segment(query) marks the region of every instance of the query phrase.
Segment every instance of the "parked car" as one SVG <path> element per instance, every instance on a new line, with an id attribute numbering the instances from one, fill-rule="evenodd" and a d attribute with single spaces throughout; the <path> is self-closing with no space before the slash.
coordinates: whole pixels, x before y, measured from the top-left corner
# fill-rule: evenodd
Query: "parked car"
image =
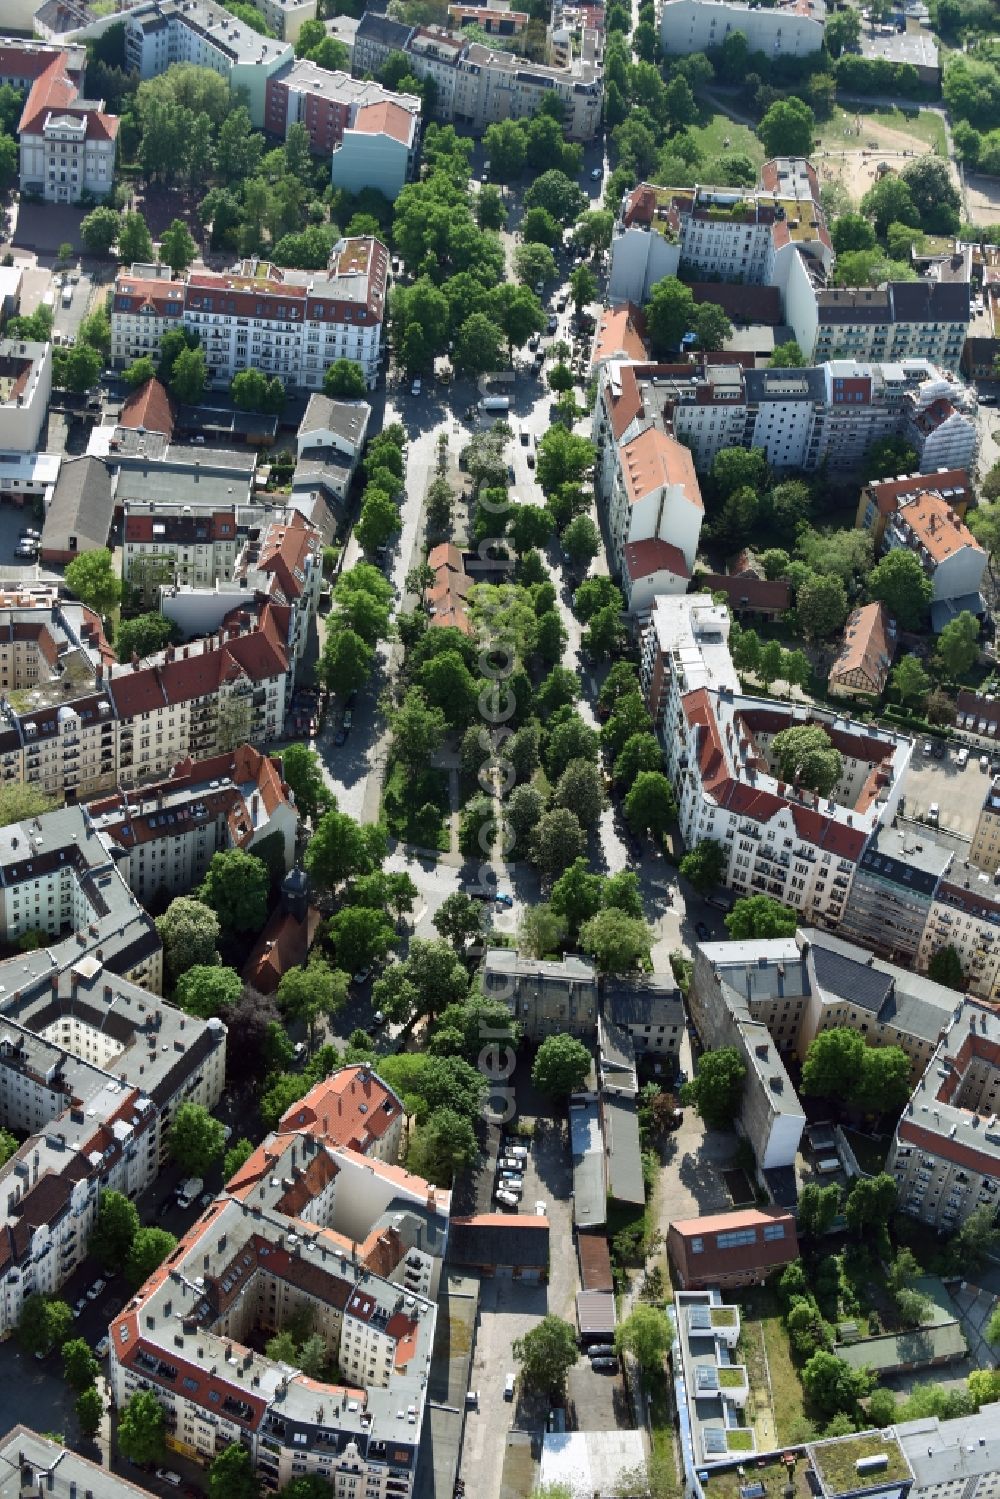
<path id="1" fill-rule="evenodd" d="M 342 724 L 337 730 L 334 736 L 334 743 L 336 747 L 341 747 L 345 744 L 348 737 L 348 731 Z"/>
<path id="2" fill-rule="evenodd" d="M 504 1391 L 504 1399 L 509 1401 L 513 1400 L 516 1378 L 515 1373 L 508 1373 L 505 1378 Z"/>
<path id="3" fill-rule="evenodd" d="M 923 754 L 924 758 L 930 758 L 932 754 L 932 745 L 929 740 L 924 742 L 923 749 Z"/>
<path id="4" fill-rule="evenodd" d="M 182 1483 L 182 1479 L 180 1475 L 173 1470 L 159 1467 L 156 1471 L 156 1477 L 160 1480 L 169 1484 L 174 1487 L 180 1487 Z"/>
<path id="5" fill-rule="evenodd" d="M 707 941 L 710 937 L 710 932 L 708 926 L 702 921 L 695 923 L 695 929 L 697 937 L 702 941 Z"/>
<path id="6" fill-rule="evenodd" d="M 103 1359 L 107 1357 L 110 1350 L 110 1338 L 106 1333 L 99 1341 L 95 1347 L 95 1351 L 99 1359 Z"/>
<path id="7" fill-rule="evenodd" d="M 422 389 L 422 382 L 420 378 L 415 378 L 412 383 L 411 388 L 411 396 L 420 396 Z"/>
<path id="8" fill-rule="evenodd" d="M 494 897 L 496 904 L 508 908 L 513 907 L 513 899 L 510 893 L 498 891 Z"/>
<path id="9" fill-rule="evenodd" d="M 603 175 L 603 168 L 599 166 L 592 169 L 590 175 L 592 181 L 600 181 Z"/>
<path id="10" fill-rule="evenodd" d="M 89 1301 L 95 1301 L 102 1293 L 106 1289 L 107 1281 L 103 1278 L 98 1278 L 88 1290 L 86 1294 Z"/>
<path id="11" fill-rule="evenodd" d="M 592 1359 L 599 1357 L 612 1357 L 616 1356 L 616 1350 L 613 1344 L 607 1343 L 603 1343 L 590 1346 L 586 1349 L 588 1356 Z"/>
<path id="12" fill-rule="evenodd" d="M 530 435 L 526 428 L 522 428 L 519 433 L 521 445 L 524 446 L 529 446 Z"/>
<path id="13" fill-rule="evenodd" d="M 512 1192 L 502 1188 L 496 1191 L 494 1195 L 495 1201 L 503 1207 L 513 1211 L 517 1211 L 518 1199 Z"/>
<path id="14" fill-rule="evenodd" d="M 30 540 L 39 541 L 41 536 L 40 532 L 34 529 L 26 527 L 19 532 L 19 540 Z"/>
<path id="15" fill-rule="evenodd" d="M 19 542 L 15 549 L 15 557 L 24 560 L 33 561 L 37 559 L 38 553 L 38 548 L 37 543 L 25 541 L 26 542 Z"/>
<path id="16" fill-rule="evenodd" d="M 938 802 L 932 802 L 928 810 L 927 817 L 927 822 L 932 825 L 938 825 L 939 821 L 939 813 L 940 811 Z"/>
<path id="17" fill-rule="evenodd" d="M 596 1371 L 616 1371 L 619 1367 L 619 1362 L 617 1357 L 609 1357 L 605 1356 L 592 1359 L 591 1364 L 592 1369 Z"/>
<path id="18" fill-rule="evenodd" d="M 966 746 L 960 749 L 957 758 L 957 763 L 960 768 L 964 768 L 968 763 L 970 755 L 969 749 Z"/>
<path id="19" fill-rule="evenodd" d="M 342 726 L 349 731 L 353 723 L 353 714 L 350 709 L 346 709 L 343 714 L 342 719 Z"/>
<path id="20" fill-rule="evenodd" d="M 79 1317 L 79 1316 L 85 1308 L 87 1304 L 87 1299 L 86 1295 L 82 1295 L 75 1301 L 73 1309 L 74 1317 Z"/>
<path id="21" fill-rule="evenodd" d="M 529 451 L 527 458 L 527 464 L 530 469 L 534 469 L 536 461 L 534 453 Z"/>

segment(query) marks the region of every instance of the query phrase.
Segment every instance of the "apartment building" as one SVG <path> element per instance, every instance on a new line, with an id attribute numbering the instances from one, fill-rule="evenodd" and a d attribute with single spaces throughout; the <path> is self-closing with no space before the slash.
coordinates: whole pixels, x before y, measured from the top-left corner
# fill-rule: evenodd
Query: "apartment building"
<path id="1" fill-rule="evenodd" d="M 318 608 L 323 582 L 323 547 L 321 535 L 294 508 L 268 522 L 245 539 L 232 574 L 234 581 L 291 610 L 287 639 L 291 671 L 301 661 L 309 641 L 309 628 Z"/>
<path id="2" fill-rule="evenodd" d="M 261 14 L 268 28 L 280 39 L 286 42 L 296 42 L 302 27 L 306 21 L 316 19 L 317 13 L 316 0 L 251 0 L 255 7 Z"/>
<path id="3" fill-rule="evenodd" d="M 415 96 L 393 93 L 371 79 L 358 80 L 345 73 L 324 69 L 305 59 L 298 59 L 268 79 L 266 96 L 266 127 L 271 134 L 284 138 L 293 124 L 302 123 L 309 132 L 311 147 L 315 154 L 328 156 L 342 145 L 346 132 L 361 133 L 371 124 L 373 108 L 392 106 L 405 117 L 398 128 L 404 144 L 404 180 L 414 172 L 419 141 L 421 100 Z M 375 151 L 370 154 L 371 167 L 378 165 Z M 379 177 L 373 176 L 368 184 L 378 186 Z"/>
<path id="4" fill-rule="evenodd" d="M 359 108 L 351 126 L 346 129 L 331 158 L 331 179 L 333 186 L 355 194 L 367 187 L 374 187 L 393 202 L 414 173 L 417 164 L 420 135 L 420 114 L 399 102 L 388 100 Z"/>
<path id="5" fill-rule="evenodd" d="M 68 71 L 67 54 L 60 49 L 32 83 L 18 126 L 21 192 L 40 195 L 46 202 L 79 203 L 84 196 L 105 198 L 113 186 L 119 120 L 104 109 L 104 102 L 80 97 L 79 80 Z"/>
<path id="6" fill-rule="evenodd" d="M 565 1033 L 582 1038 L 596 1036 L 598 1007 L 598 986 L 596 972 L 590 960 L 571 954 L 558 961 L 533 959 L 512 949 L 492 948 L 486 952 L 483 974 L 484 993 L 488 998 L 503 1000 L 528 1040 L 539 1041 L 552 1034 Z"/>
<path id="7" fill-rule="evenodd" d="M 244 261 L 236 271 L 221 273 L 191 271 L 183 283 L 143 279 L 128 272 L 119 272 L 111 312 L 113 365 L 121 369 L 143 354 L 155 355 L 167 327 L 180 325 L 197 334 L 204 349 L 211 383 L 228 387 L 237 371 L 251 368 L 280 377 L 287 386 L 314 390 L 321 386 L 327 365 L 342 357 L 361 364 L 369 384 L 374 385 L 380 354 L 389 255 L 381 242 L 371 237 L 340 240 L 334 245 L 327 273 L 290 271 L 255 261 Z"/>
<path id="8" fill-rule="evenodd" d="M 87 809 L 94 827 L 105 837 L 130 890 L 146 906 L 156 897 L 186 894 L 201 882 L 215 853 L 237 848 L 254 854 L 266 840 L 277 840 L 285 870 L 292 868 L 298 819 L 291 793 L 281 778 L 281 761 L 244 744 L 231 752 L 196 761 L 188 758 L 175 765 L 167 778 L 90 801 Z"/>
<path id="9" fill-rule="evenodd" d="M 65 74 L 73 81 L 81 84 L 87 60 L 86 48 L 81 44 L 54 44 L 30 38 L 0 35 L 0 86 L 6 85 L 28 95 L 33 85 L 55 60 L 62 57 Z M 22 29 L 30 30 L 30 25 Z"/>
<path id="10" fill-rule="evenodd" d="M 918 451 L 921 468 L 932 472 L 944 466 L 975 466 L 979 440 L 972 401 L 960 386 L 927 361 L 914 359 L 897 364 L 863 365 L 844 360 L 798 370 L 745 369 L 735 364 L 632 364 L 609 361 L 599 370 L 593 432 L 598 451 L 597 479 L 600 493 L 608 494 L 617 462 L 616 448 L 654 424 L 689 447 L 697 473 L 707 472 L 721 447 L 761 447 L 773 468 L 813 471 L 824 465 L 843 470 L 858 469 L 870 444 L 888 436 L 904 436 Z"/>
<path id="11" fill-rule="evenodd" d="M 612 238 L 609 298 L 614 303 L 631 302 L 639 306 L 647 301 L 654 285 L 664 277 L 682 275 L 689 280 L 716 280 L 786 288 L 792 262 L 801 258 L 821 278 L 833 268 L 834 253 L 821 203 L 818 178 L 811 163 L 801 158 L 773 158 L 763 166 L 757 188 L 747 189 L 702 185 L 681 188 L 643 183 L 624 195 Z"/>
<path id="12" fill-rule="evenodd" d="M 43 426 L 46 420 L 51 389 L 52 359 L 51 344 L 0 338 L 0 446 L 18 454 L 37 453 L 43 445 L 41 439 Z"/>
<path id="13" fill-rule="evenodd" d="M 17 1425 L 0 1438 L 0 1496 L 4 1499 L 44 1499 L 45 1494 L 54 1499 L 77 1499 L 79 1495 L 92 1499 L 145 1499 L 149 1492 L 103 1466 L 81 1456 L 60 1439 L 39 1433 L 23 1425 Z"/>
<path id="14" fill-rule="evenodd" d="M 900 476 L 867 484 L 862 488 L 855 524 L 857 528 L 870 531 L 877 555 L 881 550 L 886 527 L 899 506 L 923 494 L 930 493 L 940 496 L 962 521 L 974 497 L 969 474 L 965 469 L 943 469 L 932 473 Z"/>
<path id="15" fill-rule="evenodd" d="M 415 28 L 366 7 L 355 31 L 352 67 L 355 77 L 363 78 L 367 75 L 378 76 L 392 52 L 405 50 Z"/>
<path id="16" fill-rule="evenodd" d="M 149 0 L 125 12 L 126 65 L 145 79 L 163 74 L 171 64 L 185 62 L 211 69 L 228 81 L 232 92 L 240 92 L 247 104 L 254 127 L 265 128 L 268 79 L 294 61 L 293 39 L 273 40 L 262 36 L 211 0 Z M 286 9 L 281 0 L 262 0 L 260 8 L 266 4 L 278 10 Z"/>
<path id="17" fill-rule="evenodd" d="M 862 696 L 878 702 L 885 689 L 896 648 L 896 626 L 884 605 L 874 602 L 854 609 L 846 622 L 840 651 L 828 674 L 828 692 L 835 697 Z"/>
<path id="18" fill-rule="evenodd" d="M 226 1446 L 237 1441 L 249 1451 L 258 1478 L 269 1491 L 282 1488 L 295 1476 L 314 1476 L 328 1483 L 337 1499 L 350 1499 L 362 1486 L 371 1499 L 407 1499 L 414 1492 L 436 1318 L 436 1292 L 447 1242 L 450 1195 L 395 1166 L 342 1145 L 337 1116 L 331 1113 L 328 1128 L 280 1129 L 263 1143 L 124 1311 L 112 1323 L 109 1379 L 119 1407 L 138 1389 L 151 1390 L 165 1410 L 168 1447 L 206 1465 Z M 301 1315 L 309 1316 L 312 1334 L 321 1336 L 341 1376 L 337 1385 L 316 1380 L 253 1350 Z"/>
<path id="19" fill-rule="evenodd" d="M 754 698 L 742 692 L 728 648 L 730 613 L 703 594 L 657 598 L 642 642 L 640 676 L 678 801 L 680 827 L 688 848 L 704 837 L 718 841 L 726 854 L 725 884 L 740 894 L 767 893 L 822 923 L 840 921 L 858 862 L 875 827 L 893 817 L 913 745 L 904 736 L 858 723 L 824 710 Z M 785 782 L 769 758 L 771 742 L 780 730 L 807 723 L 823 729 L 842 756 L 842 776 L 828 798 Z"/>
<path id="20" fill-rule="evenodd" d="M 627 607 L 633 614 L 647 613 L 656 594 L 684 594 L 694 568 L 704 508 L 691 454 L 685 446 L 657 427 L 651 426 L 614 449 L 614 465 L 601 492 L 606 508 L 612 567 L 621 574 Z"/>
<path id="21" fill-rule="evenodd" d="M 763 53 L 769 58 L 808 56 L 820 50 L 823 44 L 826 10 L 825 0 L 785 0 L 769 9 L 736 0 L 662 0 L 659 13 L 660 44 L 666 54 L 689 54 L 721 46 L 731 33 L 740 32 L 745 36 L 751 53 Z"/>
<path id="22" fill-rule="evenodd" d="M 955 859 L 952 850 L 904 824 L 896 827 L 881 826 L 872 837 L 860 859 L 852 886 L 850 900 L 842 919 L 842 930 L 850 940 L 869 946 L 895 961 L 913 962 L 919 949 L 935 891 Z"/>
<path id="23" fill-rule="evenodd" d="M 916 555 L 932 585 L 932 623 L 938 629 L 942 628 L 951 611 L 935 610 L 937 604 L 952 604 L 955 610 L 971 607 L 971 612 L 979 614 L 984 608 L 980 587 L 987 563 L 987 554 L 945 499 L 931 492 L 924 492 L 898 506 L 885 528 L 884 543 L 886 552 L 903 547 Z"/>
<path id="24" fill-rule="evenodd" d="M 210 588 L 219 580 L 231 580 L 241 542 L 238 532 L 238 506 L 234 503 L 211 510 L 195 509 L 189 504 L 167 505 L 160 501 L 127 501 L 123 507 L 122 580 L 135 604 L 155 609 L 162 584 Z"/>
<path id="25" fill-rule="evenodd" d="M 282 1116 L 278 1130 L 310 1134 L 321 1139 L 328 1137 L 333 1129 L 341 1141 L 358 1154 L 394 1164 L 398 1161 L 402 1137 L 404 1109 L 399 1096 L 367 1065 L 343 1067 L 317 1084 Z"/>
<path id="26" fill-rule="evenodd" d="M 996 1207 L 1000 1190 L 1000 1130 L 996 1129 L 1000 1095 L 1000 1023 L 994 1010 L 959 996 L 944 1032 L 896 1128 L 887 1166 L 896 1179 L 901 1209 L 930 1226 L 949 1232 L 979 1205 Z"/>
<path id="27" fill-rule="evenodd" d="M 1000 781 L 991 777 L 972 837 L 968 860 L 980 869 L 995 874 L 1000 868 Z"/>
<path id="28" fill-rule="evenodd" d="M 723 1304 L 720 1290 L 713 1288 L 706 1290 L 676 1290 L 673 1300 L 675 1340 L 671 1355 L 679 1387 L 686 1395 L 684 1428 L 690 1448 L 691 1467 L 700 1473 L 717 1463 L 752 1460 L 757 1450 L 754 1428 L 744 1411 L 750 1394 L 747 1367 L 736 1360 L 741 1326 L 739 1307 Z"/>
<path id="29" fill-rule="evenodd" d="M 971 851 L 970 858 L 959 865 L 957 861 L 948 878 L 942 878 L 934 894 L 917 955 L 917 966 L 925 971 L 936 951 L 951 946 L 959 958 L 971 995 L 994 1003 L 1000 995 L 1000 899 L 990 876 L 975 872 Z"/>
<path id="30" fill-rule="evenodd" d="M 959 368 L 971 314 L 969 281 L 942 281 L 927 278 L 912 282 L 890 282 L 878 288 L 830 288 L 817 291 L 815 299 L 815 328 L 810 316 L 791 322 L 804 353 L 816 363 L 835 358 L 879 362 L 920 357 L 955 373 Z"/>

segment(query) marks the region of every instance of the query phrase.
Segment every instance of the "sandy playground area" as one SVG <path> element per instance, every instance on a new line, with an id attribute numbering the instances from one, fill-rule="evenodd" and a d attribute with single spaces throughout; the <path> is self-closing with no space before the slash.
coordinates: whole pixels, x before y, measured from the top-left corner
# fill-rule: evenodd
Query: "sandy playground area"
<path id="1" fill-rule="evenodd" d="M 874 183 L 879 163 L 884 162 L 899 171 L 910 159 L 928 153 L 932 148 L 928 143 L 892 126 L 884 125 L 876 118 L 855 116 L 845 129 L 843 146 L 836 138 L 823 137 L 823 145 L 813 153 L 821 183 L 838 181 L 856 205 Z M 848 143 L 851 136 L 859 142 L 854 148 Z"/>

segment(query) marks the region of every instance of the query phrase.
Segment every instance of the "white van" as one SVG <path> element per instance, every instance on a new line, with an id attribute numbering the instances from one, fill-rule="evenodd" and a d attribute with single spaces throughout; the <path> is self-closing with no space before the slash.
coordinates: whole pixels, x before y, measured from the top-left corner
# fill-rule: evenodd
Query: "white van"
<path id="1" fill-rule="evenodd" d="M 518 1197 L 513 1192 L 509 1191 L 504 1188 L 500 1188 L 495 1193 L 495 1201 L 503 1207 L 513 1211 L 517 1211 L 518 1201 Z"/>
<path id="2" fill-rule="evenodd" d="M 960 768 L 964 768 L 968 763 L 970 755 L 970 751 L 966 746 L 960 749 L 957 758 L 957 763 Z"/>
<path id="3" fill-rule="evenodd" d="M 939 804 L 933 801 L 928 809 L 927 818 L 928 823 L 937 826 L 939 821 Z"/>

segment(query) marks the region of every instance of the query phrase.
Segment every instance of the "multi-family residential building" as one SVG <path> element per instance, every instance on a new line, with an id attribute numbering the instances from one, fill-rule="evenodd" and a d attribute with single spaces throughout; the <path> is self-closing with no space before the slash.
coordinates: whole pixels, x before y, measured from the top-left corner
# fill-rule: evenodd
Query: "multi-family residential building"
<path id="1" fill-rule="evenodd" d="M 0 445 L 18 454 L 37 453 L 41 445 L 41 434 L 47 415 L 51 387 L 52 361 L 51 344 L 0 338 Z"/>
<path id="2" fill-rule="evenodd" d="M 823 44 L 826 10 L 825 0 L 784 0 L 772 7 L 762 7 L 739 0 L 663 0 L 659 13 L 660 40 L 665 53 L 672 54 L 703 52 L 722 45 L 730 34 L 740 32 L 745 36 L 751 53 L 760 52 L 770 58 L 807 56 L 820 50 Z"/>
<path id="3" fill-rule="evenodd" d="M 692 1469 L 706 1478 L 705 1468 L 718 1463 L 732 1461 L 737 1453 L 741 1461 L 751 1460 L 757 1451 L 754 1428 L 745 1412 L 750 1388 L 747 1367 L 739 1362 L 737 1350 L 741 1332 L 740 1308 L 723 1304 L 720 1290 L 713 1288 L 703 1291 L 677 1290 L 672 1301 L 675 1339 L 671 1355 L 675 1371 L 681 1376 L 679 1384 L 687 1396 L 684 1427 Z"/>
<path id="4" fill-rule="evenodd" d="M 188 758 L 174 766 L 168 778 L 88 802 L 87 810 L 94 826 L 106 839 L 129 888 L 145 906 L 157 896 L 185 894 L 201 882 L 215 853 L 237 848 L 254 854 L 266 840 L 275 839 L 279 861 L 287 872 L 293 862 L 298 818 L 290 791 L 282 780 L 280 761 L 243 744 L 230 753 L 196 761 Z"/>
<path id="5" fill-rule="evenodd" d="M 363 1491 L 374 1499 L 409 1499 L 415 1485 L 437 1311 L 435 1299 L 447 1243 L 450 1194 L 395 1166 L 341 1142 L 359 1129 L 356 1108 L 309 1119 L 315 1091 L 302 1101 L 304 1128 L 284 1123 L 255 1152 L 183 1240 L 170 1262 L 155 1273 L 111 1325 L 110 1384 L 119 1407 L 138 1389 L 150 1389 L 165 1410 L 169 1447 L 204 1464 L 235 1441 L 249 1450 L 257 1476 L 268 1490 L 282 1489 L 295 1475 L 313 1476 L 329 1484 L 337 1499 Z M 256 1351 L 265 1339 L 305 1315 L 339 1371 L 338 1383 L 324 1383 Z"/>
<path id="6" fill-rule="evenodd" d="M 684 594 L 693 571 L 704 512 L 704 506 L 690 450 L 660 428 L 651 425 L 619 446 L 609 445 L 611 463 L 602 466 L 601 495 L 606 508 L 612 567 L 620 574 L 627 607 L 632 614 L 645 614 L 658 594 Z"/>
<path id="7" fill-rule="evenodd" d="M 786 288 L 792 263 L 803 257 L 820 277 L 832 269 L 834 253 L 821 203 L 818 179 L 812 164 L 801 158 L 773 158 L 762 167 L 759 186 L 753 189 L 709 186 L 677 187 L 642 184 L 624 195 L 613 238 L 608 298 L 614 303 L 629 302 L 640 305 L 647 301 L 654 285 L 664 277 L 680 275 L 696 280 L 720 280 Z"/>
<path id="8" fill-rule="evenodd" d="M 969 474 L 965 469 L 942 470 L 931 473 L 900 476 L 867 484 L 862 488 L 855 525 L 859 529 L 869 530 L 877 554 L 881 551 L 886 527 L 900 505 L 927 493 L 935 494 L 944 499 L 960 520 L 964 520 L 967 511 L 974 497 Z"/>
<path id="9" fill-rule="evenodd" d="M 1000 1023 L 995 1010 L 975 1002 L 958 998 L 937 1046 L 897 1126 L 889 1154 L 888 1167 L 896 1179 L 901 1209 L 933 1227 L 951 1231 L 979 1206 L 996 1207 L 1000 1193 L 1000 1130 L 996 1127 L 1000 1110 Z"/>
<path id="10" fill-rule="evenodd" d="M 680 826 L 687 847 L 706 837 L 717 840 L 725 853 L 724 883 L 741 894 L 768 893 L 819 922 L 839 922 L 855 870 L 872 832 L 895 813 L 912 749 L 909 738 L 809 706 L 755 698 L 743 692 L 728 649 L 729 611 L 706 594 L 657 598 L 642 644 L 640 676 L 678 801 Z M 841 779 L 828 797 L 786 781 L 770 757 L 770 746 L 778 732 L 803 723 L 822 728 L 842 756 Z"/>
<path id="11" fill-rule="evenodd" d="M 864 696 L 878 701 L 885 689 L 896 648 L 896 630 L 894 622 L 883 604 L 875 602 L 854 609 L 846 622 L 840 651 L 831 668 L 828 677 L 828 691 L 832 697 Z"/>
<path id="12" fill-rule="evenodd" d="M 371 9 L 365 8 L 355 34 L 352 68 L 355 77 L 378 76 L 392 52 L 405 50 L 415 28 Z"/>
<path id="13" fill-rule="evenodd" d="M 370 79 L 358 80 L 345 73 L 324 69 L 306 59 L 299 59 L 268 79 L 266 102 L 266 129 L 284 139 L 293 123 L 305 125 L 315 154 L 333 157 L 333 185 L 347 187 L 352 175 L 367 172 L 371 175 L 357 177 L 360 185 L 376 187 L 392 200 L 415 170 L 420 136 L 420 98 L 391 92 Z M 380 133 L 390 136 L 391 145 L 377 139 Z"/>
<path id="14" fill-rule="evenodd" d="M 972 401 L 964 389 L 927 361 L 915 359 L 896 364 L 863 365 L 845 361 L 792 370 L 746 369 L 734 364 L 631 364 L 610 360 L 600 369 L 594 420 L 599 493 L 608 493 L 618 459 L 615 450 L 654 423 L 689 447 L 698 473 L 707 472 L 721 447 L 761 447 L 772 467 L 812 471 L 825 464 L 842 471 L 858 469 L 870 444 L 887 436 L 902 435 L 916 447 L 922 468 L 931 472 L 945 465 L 974 466 L 980 441 Z"/>
<path id="15" fill-rule="evenodd" d="M 580 1037 L 596 1036 L 598 1007 L 598 988 L 596 972 L 590 960 L 571 954 L 558 961 L 533 959 L 512 949 L 487 949 L 484 965 L 483 986 L 487 998 L 503 1000 L 528 1040 L 535 1041 L 562 1032 Z"/>
<path id="16" fill-rule="evenodd" d="M 255 7 L 261 14 L 268 28 L 280 39 L 287 42 L 296 42 L 304 22 L 316 19 L 317 13 L 316 0 L 251 0 Z"/>
<path id="17" fill-rule="evenodd" d="M 104 109 L 104 102 L 81 98 L 78 79 L 68 69 L 68 54 L 60 49 L 33 81 L 18 126 L 21 192 L 40 196 L 47 202 L 79 203 L 83 197 L 106 197 L 113 185 L 119 120 Z"/>
<path id="18" fill-rule="evenodd" d="M 834 359 L 884 362 L 920 356 L 950 371 L 958 371 L 970 320 L 970 287 L 968 282 L 926 279 L 912 282 L 890 282 L 878 288 L 832 288 L 816 291 L 814 316 L 808 308 L 802 317 L 789 319 L 803 352 L 816 363 Z"/>
<path id="19" fill-rule="evenodd" d="M 934 630 L 940 630 L 954 613 L 967 609 L 978 615 L 986 608 L 979 590 L 987 563 L 987 554 L 945 499 L 932 492 L 924 492 L 898 506 L 885 528 L 884 545 L 887 551 L 904 548 L 916 555 L 932 585 L 931 617 Z"/>
<path id="20" fill-rule="evenodd" d="M 1000 781 L 991 777 L 972 837 L 968 859 L 980 869 L 995 874 L 1000 868 Z"/>
<path id="21" fill-rule="evenodd" d="M 128 10 L 124 17 L 126 64 L 144 80 L 160 75 L 173 63 L 185 62 L 211 69 L 227 80 L 233 93 L 239 92 L 246 101 L 254 127 L 262 130 L 266 122 L 266 102 L 268 79 L 295 60 L 291 39 L 275 40 L 264 37 L 229 12 L 207 0 L 148 0 Z M 261 0 L 265 3 L 282 8 L 282 0 Z"/>
<path id="22" fill-rule="evenodd" d="M 453 3 L 448 6 L 448 21 L 458 29 L 474 26 L 490 35 L 505 38 L 519 35 L 526 27 L 530 18 L 528 12 L 513 10 L 505 3 L 481 5 L 461 3 Z"/>
<path id="23" fill-rule="evenodd" d="M 104 1187 L 137 1197 L 156 1177 L 166 1151 L 166 1133 L 176 1107 L 188 1099 L 213 1108 L 223 1089 L 226 1031 L 219 1020 L 200 1021 L 157 999 L 162 981 L 162 953 L 153 923 L 126 886 L 109 845 L 84 807 L 66 808 L 4 827 L 0 836 L 0 935 L 9 948 L 27 933 L 42 933 L 46 944 L 1 963 L 0 1122 L 24 1141 L 1 1169 L 0 1337 L 15 1329 L 25 1298 L 34 1293 L 54 1294 L 82 1261 Z"/>
<path id="24" fill-rule="evenodd" d="M 196 511 L 189 505 L 165 505 L 160 502 L 130 501 L 123 506 L 122 580 L 134 602 L 148 608 L 157 604 L 161 585 L 175 584 L 198 587 L 211 587 L 219 580 L 232 579 L 239 547 L 237 505 Z"/>
<path id="25" fill-rule="evenodd" d="M 55 1499 L 122 1499 L 147 1499 L 148 1491 L 105 1467 L 81 1456 L 60 1439 L 41 1434 L 23 1425 L 16 1425 L 0 1439 L 0 1496 L 4 1499 L 28 1499 L 29 1494 L 41 1499 L 47 1494 Z"/>
<path id="26" fill-rule="evenodd" d="M 287 640 L 292 671 L 305 653 L 309 637 L 309 627 L 317 609 L 323 584 L 322 540 L 319 534 L 294 508 L 278 518 L 274 518 L 246 539 L 232 573 L 237 583 L 287 607 L 292 612 Z"/>
<path id="27" fill-rule="evenodd" d="M 168 327 L 181 325 L 200 337 L 212 383 L 227 386 L 238 371 L 256 368 L 294 388 L 320 388 L 327 365 L 342 357 L 361 364 L 370 386 L 375 382 L 380 354 L 388 265 L 387 249 L 375 238 L 342 239 L 333 247 L 327 273 L 291 271 L 249 260 L 232 272 L 191 271 L 184 282 L 166 283 L 119 272 L 111 312 L 113 365 L 120 368 L 144 354 L 155 354 Z"/>
<path id="28" fill-rule="evenodd" d="M 947 947 L 953 948 L 961 964 L 970 993 L 979 998 L 994 1002 L 1000 997 L 1000 896 L 990 876 L 976 871 L 971 852 L 969 859 L 960 863 L 956 860 L 947 877 L 942 878 L 934 893 L 916 960 L 919 968 L 926 971 L 935 952 Z"/>
<path id="29" fill-rule="evenodd" d="M 65 72 L 77 85 L 82 82 L 87 60 L 86 48 L 79 44 L 57 44 L 42 42 L 34 38 L 4 35 L 0 37 L 0 86 L 7 85 L 26 95 L 30 93 L 32 86 L 57 58 L 62 58 Z M 25 29 L 30 31 L 30 24 Z"/>
<path id="30" fill-rule="evenodd" d="M 402 1135 L 404 1108 L 397 1094 L 367 1065 L 343 1067 L 317 1084 L 284 1114 L 279 1125 L 280 1130 L 308 1133 L 322 1140 L 335 1131 L 337 1138 L 358 1154 L 394 1164 L 398 1161 Z"/>

